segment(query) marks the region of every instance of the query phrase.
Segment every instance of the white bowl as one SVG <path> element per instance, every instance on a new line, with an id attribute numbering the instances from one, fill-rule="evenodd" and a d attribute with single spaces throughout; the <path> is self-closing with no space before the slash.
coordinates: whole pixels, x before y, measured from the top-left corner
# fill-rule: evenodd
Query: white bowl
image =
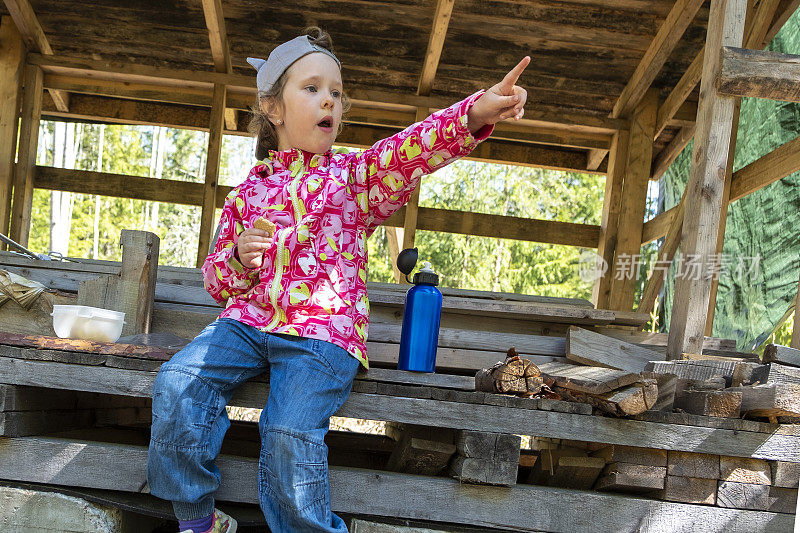
<path id="1" fill-rule="evenodd" d="M 125 313 L 100 308 L 78 305 L 54 305 L 52 314 L 54 331 L 58 337 L 63 338 L 79 339 L 100 342 L 116 342 L 121 334 L 124 322 Z"/>

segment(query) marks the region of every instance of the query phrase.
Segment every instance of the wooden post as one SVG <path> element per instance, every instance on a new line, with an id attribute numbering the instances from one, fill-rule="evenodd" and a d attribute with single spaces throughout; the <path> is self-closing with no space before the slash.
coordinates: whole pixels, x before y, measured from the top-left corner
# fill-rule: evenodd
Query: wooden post
<path id="1" fill-rule="evenodd" d="M 13 187 L 14 163 L 16 152 L 19 112 L 24 64 L 24 47 L 21 35 L 13 21 L 9 16 L 3 16 L 0 20 L 0 232 L 7 235 L 9 231 L 9 222 L 11 211 L 11 200 Z M 0 250 L 5 249 L 4 245 L 0 244 Z"/>
<path id="2" fill-rule="evenodd" d="M 421 187 L 421 179 L 419 184 L 413 193 L 406 205 L 405 216 L 403 231 L 403 249 L 414 247 L 419 206 L 419 199 Z M 424 108 L 417 108 L 416 115 L 416 123 L 424 120 L 428 115 L 428 109 Z"/>
<path id="3" fill-rule="evenodd" d="M 210 119 L 206 169 L 199 239 L 196 264 L 198 268 L 202 266 L 209 252 L 209 245 L 214 231 L 215 211 L 215 202 L 218 183 L 219 166 L 224 123 L 224 112 L 226 104 L 226 86 L 222 84 L 215 84 L 214 89 Z"/>
<path id="4" fill-rule="evenodd" d="M 709 264 L 709 257 L 716 249 L 731 131 L 735 99 L 717 95 L 713 86 L 721 65 L 721 46 L 739 46 L 742 42 L 747 0 L 712 0 L 704 58 L 694 146 L 689 180 L 687 187 L 682 246 L 684 257 L 695 258 L 703 265 Z M 667 359 L 680 359 L 683 353 L 701 353 L 704 336 L 710 289 L 710 281 L 702 271 L 698 276 L 691 271 L 677 277 L 669 336 Z"/>
<path id="5" fill-rule="evenodd" d="M 598 244 L 598 261 L 609 268 L 604 272 L 601 270 L 593 289 L 593 302 L 598 309 L 605 309 L 609 307 L 609 298 L 613 271 L 611 267 L 617 242 L 620 203 L 626 164 L 629 139 L 629 131 L 621 130 L 613 135 L 609 156 L 608 171 L 607 173 L 600 233 Z"/>
<path id="6" fill-rule="evenodd" d="M 790 346 L 793 348 L 800 349 L 800 283 L 798 284 L 798 291 L 795 300 L 794 322 L 793 327 L 792 337 Z"/>
<path id="7" fill-rule="evenodd" d="M 609 299 L 609 309 L 628 311 L 633 309 L 634 296 L 641 246 L 643 221 L 652 160 L 653 140 L 658 102 L 658 90 L 650 89 L 635 109 L 630 125 L 630 134 L 625 175 L 620 202 L 618 238 L 613 262 L 608 266 L 611 277 L 611 289 Z"/>
<path id="8" fill-rule="evenodd" d="M 18 158 L 14 176 L 14 193 L 11 224 L 11 238 L 25 247 L 28 243 L 28 237 L 30 228 L 33 190 L 33 182 L 38 144 L 38 136 L 42 102 L 43 80 L 43 73 L 40 67 L 33 65 L 26 65 L 22 109 L 22 119 L 20 128 Z"/>
<path id="9" fill-rule="evenodd" d="M 384 226 L 386 234 L 389 251 L 389 256 L 395 281 L 398 284 L 407 283 L 403 275 L 397 267 L 396 260 L 400 251 L 399 245 L 403 240 L 403 228 L 399 228 L 391 226 Z"/>
<path id="10" fill-rule="evenodd" d="M 121 281 L 118 297 L 121 305 L 126 308 L 126 323 L 123 329 L 123 335 L 142 333 L 149 333 L 153 313 L 155 289 L 160 243 L 159 237 L 151 232 L 128 230 L 122 230 L 120 242 L 123 249 L 120 277 Z"/>

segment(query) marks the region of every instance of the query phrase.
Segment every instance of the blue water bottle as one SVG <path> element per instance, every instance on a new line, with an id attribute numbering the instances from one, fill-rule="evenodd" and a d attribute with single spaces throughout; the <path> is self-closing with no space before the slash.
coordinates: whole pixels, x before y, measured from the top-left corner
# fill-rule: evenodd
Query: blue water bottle
<path id="1" fill-rule="evenodd" d="M 407 292 L 403 320 L 398 363 L 398 369 L 431 373 L 435 371 L 435 365 L 442 305 L 442 293 L 436 288 L 440 278 L 433 271 L 429 262 L 423 262 L 422 268 L 414 275 L 413 282 L 414 286 Z M 417 261 L 417 248 L 403 250 L 398 257 L 397 263 L 400 270 L 407 278 Z"/>

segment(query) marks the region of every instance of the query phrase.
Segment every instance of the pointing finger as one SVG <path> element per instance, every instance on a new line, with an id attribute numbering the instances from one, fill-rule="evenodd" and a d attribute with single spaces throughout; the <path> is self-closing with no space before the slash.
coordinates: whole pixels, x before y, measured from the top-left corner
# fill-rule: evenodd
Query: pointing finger
<path id="1" fill-rule="evenodd" d="M 500 84 L 502 88 L 510 92 L 522 73 L 530 62 L 530 56 L 525 56 L 512 70 L 508 72 Z"/>

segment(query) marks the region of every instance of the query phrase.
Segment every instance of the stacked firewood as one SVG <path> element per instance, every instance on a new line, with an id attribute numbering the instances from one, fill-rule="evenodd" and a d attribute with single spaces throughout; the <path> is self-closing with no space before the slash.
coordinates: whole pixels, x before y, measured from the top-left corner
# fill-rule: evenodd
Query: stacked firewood
<path id="1" fill-rule="evenodd" d="M 708 416 L 727 417 L 766 418 L 773 422 L 800 422 L 800 350 L 774 345 L 768 345 L 762 362 L 755 355 L 717 349 L 711 354 L 685 354 L 682 360 L 665 361 L 665 353 L 657 346 L 623 341 L 624 335 L 612 336 L 608 330 L 602 333 L 572 326 L 566 335 L 566 359 L 537 365 L 510 349 L 505 360 L 477 373 L 475 379 L 476 390 L 527 397 L 549 398 L 591 404 L 598 412 L 616 416 L 636 415 L 648 410 L 675 411 Z"/>

